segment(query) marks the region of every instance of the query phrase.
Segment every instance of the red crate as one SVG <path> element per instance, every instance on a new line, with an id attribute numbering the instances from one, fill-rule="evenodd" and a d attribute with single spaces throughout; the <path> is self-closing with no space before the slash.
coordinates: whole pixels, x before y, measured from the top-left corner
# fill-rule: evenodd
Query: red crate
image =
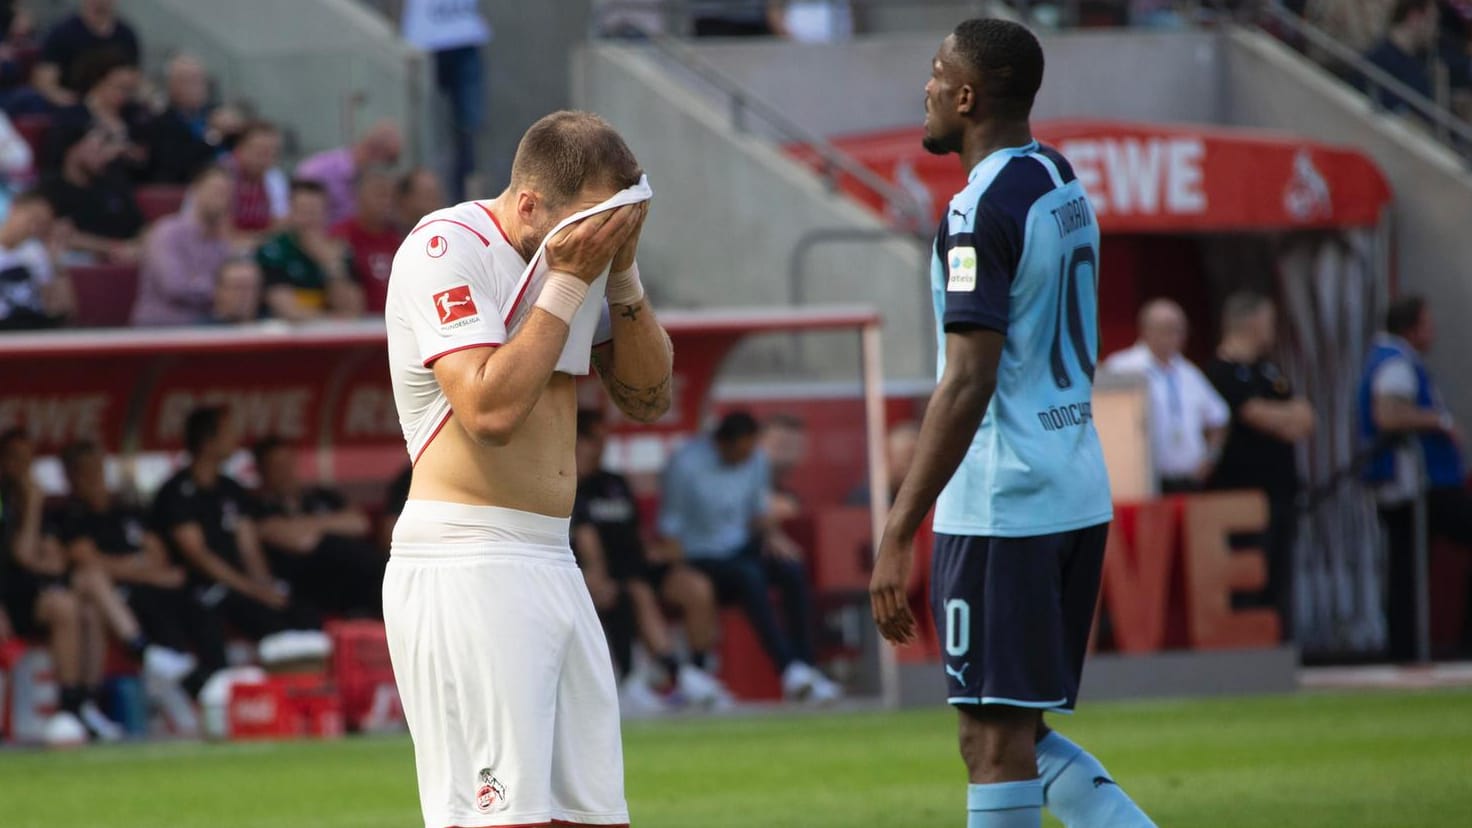
<path id="1" fill-rule="evenodd" d="M 231 739 L 337 738 L 344 733 L 342 701 L 335 687 L 325 676 L 306 674 L 273 675 L 262 682 L 238 684 L 232 687 L 229 709 Z"/>
<path id="2" fill-rule="evenodd" d="M 345 724 L 349 730 L 384 729 L 401 720 L 401 708 L 397 703 L 396 689 L 383 624 L 377 621 L 355 620 L 334 622 L 327 625 L 327 631 L 333 642 L 331 673 L 340 693 Z"/>

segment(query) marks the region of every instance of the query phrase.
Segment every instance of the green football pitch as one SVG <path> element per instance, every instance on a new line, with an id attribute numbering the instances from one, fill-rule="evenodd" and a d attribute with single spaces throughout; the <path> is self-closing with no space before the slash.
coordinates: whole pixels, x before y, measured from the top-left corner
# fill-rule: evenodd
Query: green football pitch
<path id="1" fill-rule="evenodd" d="M 1056 724 L 1097 753 L 1115 776 L 1163 827 L 1472 826 L 1472 690 L 1425 692 L 1305 693 L 1289 697 L 1158 703 L 1098 704 Z M 902 713 L 781 714 L 717 719 L 685 719 L 632 723 L 626 728 L 627 782 L 634 825 L 644 828 L 817 828 L 962 826 L 965 782 L 954 749 L 952 714 L 939 709 Z M 403 738 L 359 738 L 326 743 L 154 744 L 54 752 L 0 751 L 0 824 L 8 828 L 103 826 L 107 828 L 414 828 L 418 823 L 409 742 Z"/>

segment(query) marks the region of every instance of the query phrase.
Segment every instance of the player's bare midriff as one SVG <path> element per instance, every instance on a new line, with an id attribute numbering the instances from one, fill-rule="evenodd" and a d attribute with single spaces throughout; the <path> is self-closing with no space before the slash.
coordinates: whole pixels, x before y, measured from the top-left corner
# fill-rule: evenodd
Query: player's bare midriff
<path id="1" fill-rule="evenodd" d="M 494 506 L 565 518 L 572 512 L 577 480 L 575 464 L 576 396 L 574 379 L 566 373 L 554 373 L 534 407 L 505 446 L 493 446 L 478 442 L 465 431 L 453 415 L 415 464 L 409 498 Z"/>

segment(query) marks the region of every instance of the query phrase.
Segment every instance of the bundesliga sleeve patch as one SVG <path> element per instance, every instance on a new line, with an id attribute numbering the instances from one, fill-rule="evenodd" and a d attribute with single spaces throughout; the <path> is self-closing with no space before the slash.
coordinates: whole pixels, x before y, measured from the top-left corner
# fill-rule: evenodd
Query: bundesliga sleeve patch
<path id="1" fill-rule="evenodd" d="M 478 318 L 478 310 L 474 302 L 469 285 L 460 285 L 433 295 L 433 302 L 442 328 L 459 327 L 474 321 Z"/>
<path id="2" fill-rule="evenodd" d="M 977 282 L 977 259 L 974 247 L 955 247 L 949 253 L 949 276 L 947 284 L 947 292 L 970 292 L 975 289 Z"/>

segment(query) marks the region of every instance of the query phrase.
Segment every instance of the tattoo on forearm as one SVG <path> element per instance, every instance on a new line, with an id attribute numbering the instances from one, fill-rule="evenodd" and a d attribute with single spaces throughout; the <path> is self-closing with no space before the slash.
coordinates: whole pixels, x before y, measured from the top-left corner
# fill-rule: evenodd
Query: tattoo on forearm
<path id="1" fill-rule="evenodd" d="M 634 386 L 621 380 L 611 371 L 601 372 L 606 390 L 622 412 L 638 422 L 652 422 L 664 414 L 670 406 L 671 376 L 667 375 L 654 385 L 645 387 Z"/>
<path id="2" fill-rule="evenodd" d="M 625 306 L 621 313 L 622 316 L 632 322 L 637 320 L 639 315 L 643 308 L 642 301 L 631 305 Z"/>

